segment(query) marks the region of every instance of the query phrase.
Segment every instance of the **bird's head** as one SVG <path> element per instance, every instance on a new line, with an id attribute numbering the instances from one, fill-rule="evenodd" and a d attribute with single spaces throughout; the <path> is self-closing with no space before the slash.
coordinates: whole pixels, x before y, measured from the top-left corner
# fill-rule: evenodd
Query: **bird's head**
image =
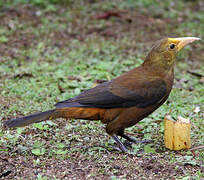
<path id="1" fill-rule="evenodd" d="M 146 58 L 144 65 L 147 65 L 154 70 L 160 70 L 164 72 L 168 71 L 173 67 L 176 55 L 180 50 L 188 44 L 200 39 L 201 38 L 193 37 L 183 37 L 181 38 L 166 38 L 162 39 L 159 41 L 157 41 Z"/>

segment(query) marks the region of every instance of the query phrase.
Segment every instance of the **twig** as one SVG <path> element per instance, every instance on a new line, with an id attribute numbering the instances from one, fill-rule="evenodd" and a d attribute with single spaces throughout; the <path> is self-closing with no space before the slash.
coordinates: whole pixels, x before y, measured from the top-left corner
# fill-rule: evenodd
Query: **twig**
<path id="1" fill-rule="evenodd" d="M 200 77 L 204 77 L 204 75 L 203 75 L 199 73 L 194 72 L 187 70 L 187 73 L 191 73 L 189 74 L 202 78 Z"/>
<path id="2" fill-rule="evenodd" d="M 194 147 L 189 150 L 193 150 L 204 149 L 204 145 L 202 145 L 200 146 Z"/>

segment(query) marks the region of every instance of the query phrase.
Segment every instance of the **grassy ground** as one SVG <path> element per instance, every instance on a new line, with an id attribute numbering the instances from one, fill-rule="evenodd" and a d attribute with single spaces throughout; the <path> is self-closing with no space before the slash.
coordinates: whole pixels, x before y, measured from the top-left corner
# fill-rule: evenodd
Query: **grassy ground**
<path id="1" fill-rule="evenodd" d="M 120 0 L 106 1 L 86 0 L 72 1 L 62 4 L 45 3 L 35 0 L 33 4 L 14 4 L 11 0 L 6 3 L 0 2 L 0 103 L 0 124 L 6 120 L 39 111 L 50 109 L 56 102 L 72 97 L 93 86 L 95 80 L 109 80 L 141 64 L 154 41 L 166 36 L 176 37 L 185 36 L 195 36 L 204 39 L 204 3 L 200 1 L 182 1 L 174 2 L 169 0 L 163 1 L 132 0 L 124 1 Z M 54 121 L 49 121 L 14 130 L 0 130 L 0 177 L 7 179 L 107 179 L 200 179 L 204 178 L 204 154 L 203 149 L 189 150 L 175 152 L 165 149 L 163 142 L 163 118 L 166 113 L 171 112 L 174 117 L 180 115 L 186 118 L 190 118 L 192 122 L 192 147 L 198 147 L 204 144 L 203 108 L 204 98 L 203 94 L 204 54 L 203 40 L 185 48 L 178 56 L 178 60 L 175 69 L 176 75 L 174 88 L 167 102 L 154 113 L 133 127 L 127 129 L 127 133 L 140 139 L 153 139 L 151 144 L 134 144 L 127 155 L 113 151 L 109 148 L 115 143 L 105 134 L 104 125 L 99 122 L 79 120 L 70 120 L 58 119 Z M 192 72 L 197 72 L 193 76 Z"/>

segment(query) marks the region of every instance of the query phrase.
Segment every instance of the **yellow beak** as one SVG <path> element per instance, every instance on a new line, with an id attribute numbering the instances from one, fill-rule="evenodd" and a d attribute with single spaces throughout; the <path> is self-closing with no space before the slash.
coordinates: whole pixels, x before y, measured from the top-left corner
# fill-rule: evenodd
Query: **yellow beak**
<path id="1" fill-rule="evenodd" d="M 177 44 L 177 51 L 181 50 L 182 48 L 188 44 L 193 42 L 197 40 L 202 40 L 200 38 L 194 37 L 182 37 L 180 38 L 169 38 L 169 39 Z"/>

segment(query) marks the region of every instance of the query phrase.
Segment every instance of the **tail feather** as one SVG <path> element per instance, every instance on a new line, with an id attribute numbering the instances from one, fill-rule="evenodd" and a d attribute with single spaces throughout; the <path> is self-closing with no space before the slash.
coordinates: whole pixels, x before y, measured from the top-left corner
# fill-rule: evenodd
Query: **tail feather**
<path id="1" fill-rule="evenodd" d="M 47 120 L 51 118 L 56 118 L 52 116 L 55 116 L 55 112 L 57 111 L 53 110 L 48 110 L 48 111 L 37 113 L 22 117 L 14 119 L 9 120 L 4 123 L 5 126 L 11 128 L 17 127 L 21 127 L 26 126 L 30 124 L 39 122 Z"/>

